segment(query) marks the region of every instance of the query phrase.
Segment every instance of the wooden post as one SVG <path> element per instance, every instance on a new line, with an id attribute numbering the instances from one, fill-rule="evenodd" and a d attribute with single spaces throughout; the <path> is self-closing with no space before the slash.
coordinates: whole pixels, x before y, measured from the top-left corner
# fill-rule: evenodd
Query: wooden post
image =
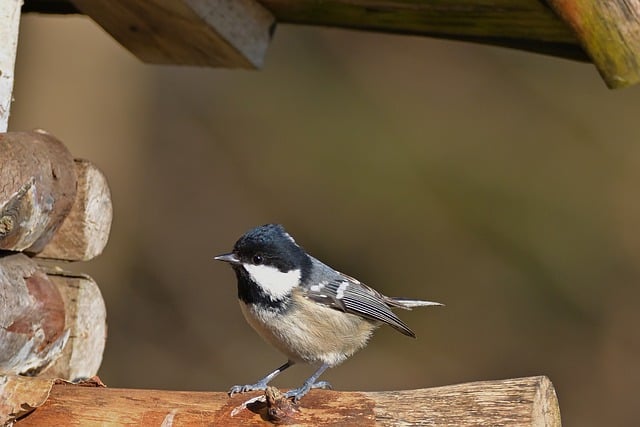
<path id="1" fill-rule="evenodd" d="M 284 414 L 276 389 L 270 388 L 267 393 L 277 397 L 268 403 L 255 401 L 244 406 L 244 402 L 258 393 L 237 395 L 230 398 L 223 392 L 191 392 L 117 389 L 59 384 L 52 385 L 48 399 L 30 414 L 18 421 L 16 427 L 52 425 L 163 425 L 170 426 L 233 425 L 265 425 L 265 420 L 285 424 L 320 426 L 331 425 L 352 426 L 393 426 L 397 425 L 464 426 L 492 425 L 557 427 L 561 425 L 558 403 L 553 386 L 545 376 L 470 383 L 426 389 L 380 392 L 346 392 L 313 390 L 301 400 L 300 406 Z M 25 393 L 25 399 L 37 400 L 42 394 L 42 383 L 36 383 L 34 393 Z M 13 405 L 20 409 L 20 399 L 13 399 Z"/>
<path id="2" fill-rule="evenodd" d="M 574 30 L 582 45 L 592 59 L 606 83 L 611 88 L 623 87 L 640 82 L 640 0 L 548 0 L 551 5 Z"/>
<path id="3" fill-rule="evenodd" d="M 22 0 L 2 0 L 0 3 L 0 132 L 5 132 L 7 129 L 11 103 L 13 99 L 12 94 L 13 88 L 15 63 L 17 48 L 20 18 L 21 14 Z"/>

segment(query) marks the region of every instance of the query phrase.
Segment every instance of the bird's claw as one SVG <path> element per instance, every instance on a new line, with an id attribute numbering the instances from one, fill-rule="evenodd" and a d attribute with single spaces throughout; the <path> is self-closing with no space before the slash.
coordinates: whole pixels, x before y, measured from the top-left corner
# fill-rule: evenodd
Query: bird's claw
<path id="1" fill-rule="evenodd" d="M 255 383 L 257 384 L 239 385 L 235 385 L 227 392 L 230 397 L 238 393 L 243 393 L 253 391 L 263 391 L 267 389 L 267 385 L 262 383 Z"/>
<path id="2" fill-rule="evenodd" d="M 297 402 L 303 397 L 312 389 L 333 389 L 330 383 L 326 381 L 321 381 L 311 384 L 304 383 L 301 387 L 296 389 L 290 390 L 283 395 L 287 398 L 291 398 L 295 402 Z"/>

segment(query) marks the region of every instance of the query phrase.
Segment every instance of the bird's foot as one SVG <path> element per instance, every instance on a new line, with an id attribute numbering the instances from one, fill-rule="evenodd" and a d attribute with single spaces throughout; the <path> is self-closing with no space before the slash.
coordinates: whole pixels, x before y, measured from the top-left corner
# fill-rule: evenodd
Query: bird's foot
<path id="1" fill-rule="evenodd" d="M 285 398 L 292 398 L 294 402 L 297 402 L 304 396 L 312 389 L 333 389 L 330 383 L 326 381 L 320 381 L 311 384 L 306 382 L 300 387 L 296 389 L 291 390 L 285 393 Z"/>
<path id="2" fill-rule="evenodd" d="M 267 382 L 258 382 L 258 383 L 247 385 L 235 385 L 228 391 L 228 395 L 231 396 L 238 393 L 243 393 L 253 391 L 261 391 L 266 390 L 267 386 Z"/>

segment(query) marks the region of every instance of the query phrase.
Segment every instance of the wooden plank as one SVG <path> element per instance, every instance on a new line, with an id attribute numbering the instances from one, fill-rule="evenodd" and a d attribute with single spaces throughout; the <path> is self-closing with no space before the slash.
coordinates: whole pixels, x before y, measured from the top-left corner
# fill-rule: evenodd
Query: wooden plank
<path id="1" fill-rule="evenodd" d="M 323 426 L 327 425 L 360 426 L 378 425 L 387 426 L 397 425 L 468 426 L 491 425 L 528 426 L 561 426 L 557 399 L 551 382 L 545 377 L 525 378 L 471 383 L 427 389 L 381 392 L 341 392 L 325 390 L 313 390 L 301 400 L 300 406 L 278 421 L 284 424 Z M 83 387 L 70 385 L 57 384 L 52 387 L 49 399 L 32 413 L 17 422 L 16 427 L 52 425 L 160 425 L 187 426 L 216 425 L 265 425 L 265 420 L 275 421 L 273 416 L 281 416 L 277 389 L 268 390 L 276 398 L 269 403 L 253 402 L 244 409 L 243 402 L 256 394 L 228 396 L 221 392 L 186 392 Z"/>
<path id="2" fill-rule="evenodd" d="M 275 21 L 271 13 L 254 0 L 72 0 L 72 4 L 93 19 L 124 46 L 140 59 L 149 63 L 250 68 L 258 68 L 262 66 L 267 48 L 270 41 Z"/>
<path id="3" fill-rule="evenodd" d="M 87 261 L 101 254 L 108 241 L 113 214 L 112 202 L 109 187 L 105 176 L 95 165 L 85 160 L 77 159 L 74 161 L 77 180 L 77 190 L 75 200 L 69 213 L 59 228 L 41 252 L 37 253 L 36 257 L 73 261 Z"/>
<path id="4" fill-rule="evenodd" d="M 15 63 L 17 48 L 20 18 L 21 14 L 22 0 L 4 0 L 0 2 L 0 106 L 0 132 L 6 132 L 8 125 L 11 104 L 13 99 L 12 93 L 13 89 Z"/>
<path id="5" fill-rule="evenodd" d="M 279 22 L 338 27 L 365 30 L 420 35 L 503 46 L 581 60 L 588 59 L 571 29 L 544 2 L 537 0 L 432 0 L 428 1 L 410 0 L 326 0 L 321 2 L 314 0 L 259 0 L 263 5 L 272 12 Z"/>
<path id="6" fill-rule="evenodd" d="M 549 2 L 572 27 L 605 81 L 610 88 L 624 87 L 640 82 L 640 0 L 549 0 Z"/>

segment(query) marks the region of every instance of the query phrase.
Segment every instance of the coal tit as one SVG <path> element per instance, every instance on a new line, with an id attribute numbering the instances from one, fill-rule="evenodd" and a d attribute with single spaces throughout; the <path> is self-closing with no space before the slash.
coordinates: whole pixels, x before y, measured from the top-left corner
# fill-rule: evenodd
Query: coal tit
<path id="1" fill-rule="evenodd" d="M 213 259 L 230 263 L 237 277 L 238 296 L 242 312 L 247 321 L 259 335 L 287 356 L 287 362 L 254 384 L 232 386 L 228 395 L 256 390 L 265 390 L 268 383 L 280 373 L 297 362 L 303 362 L 320 365 L 319 369 L 298 388 L 287 392 L 285 396 L 297 401 L 313 388 L 331 388 L 326 381 L 316 381 L 326 369 L 339 364 L 365 345 L 376 327 L 384 322 L 407 336 L 416 337 L 410 328 L 392 312 L 391 308 L 409 309 L 421 306 L 442 305 L 435 302 L 387 297 L 357 280 L 333 269 L 306 253 L 285 230 L 280 224 L 267 224 L 249 230 L 236 242 L 232 252 L 217 256 Z"/>

